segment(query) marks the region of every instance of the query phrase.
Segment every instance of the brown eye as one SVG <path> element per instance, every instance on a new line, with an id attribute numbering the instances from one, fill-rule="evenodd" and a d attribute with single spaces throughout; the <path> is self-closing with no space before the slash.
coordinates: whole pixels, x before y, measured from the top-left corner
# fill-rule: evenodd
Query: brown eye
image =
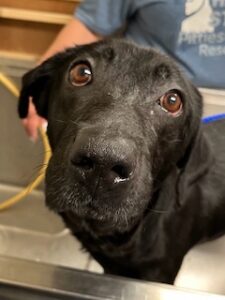
<path id="1" fill-rule="evenodd" d="M 70 71 L 70 82 L 75 86 L 83 86 L 88 84 L 92 79 L 92 74 L 91 69 L 88 64 L 83 63 L 82 63 L 75 65 Z"/>
<path id="2" fill-rule="evenodd" d="M 182 102 L 181 98 L 178 93 L 172 91 L 165 94 L 161 97 L 160 96 L 159 103 L 160 105 L 163 109 L 172 114 L 176 114 L 182 110 Z"/>

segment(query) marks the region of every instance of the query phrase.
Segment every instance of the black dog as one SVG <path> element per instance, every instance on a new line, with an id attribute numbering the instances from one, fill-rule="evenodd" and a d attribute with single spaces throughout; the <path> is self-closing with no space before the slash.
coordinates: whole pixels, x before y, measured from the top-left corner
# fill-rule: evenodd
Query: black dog
<path id="1" fill-rule="evenodd" d="M 20 118 L 26 117 L 28 108 L 28 98 L 31 96 L 39 114 L 48 119 L 48 134 L 53 153 L 47 172 L 46 181 L 46 202 L 49 207 L 62 215 L 68 226 L 101 265 L 107 273 L 115 274 L 154 281 L 173 283 L 184 256 L 195 243 L 221 234 L 225 228 L 225 140 L 223 136 L 219 137 L 216 131 L 225 129 L 224 122 L 220 120 L 213 125 L 201 126 L 202 101 L 199 93 L 169 58 L 151 49 L 140 48 L 127 42 L 118 40 L 108 40 L 67 50 L 51 58 L 24 76 L 19 106 Z"/>

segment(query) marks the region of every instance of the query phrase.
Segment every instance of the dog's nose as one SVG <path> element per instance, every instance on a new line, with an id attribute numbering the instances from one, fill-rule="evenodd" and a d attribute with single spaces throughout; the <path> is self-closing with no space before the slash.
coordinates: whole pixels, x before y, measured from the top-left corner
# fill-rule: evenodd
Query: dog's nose
<path id="1" fill-rule="evenodd" d="M 127 141 L 121 138 L 105 141 L 101 139 L 95 138 L 86 138 L 81 136 L 76 139 L 72 153 L 71 160 L 72 164 L 76 169 L 81 178 L 86 180 L 90 179 L 90 181 L 95 178 L 100 177 L 103 181 L 109 185 L 118 185 L 123 183 L 129 180 L 132 176 L 134 172 L 135 166 L 135 157 L 132 145 Z"/>

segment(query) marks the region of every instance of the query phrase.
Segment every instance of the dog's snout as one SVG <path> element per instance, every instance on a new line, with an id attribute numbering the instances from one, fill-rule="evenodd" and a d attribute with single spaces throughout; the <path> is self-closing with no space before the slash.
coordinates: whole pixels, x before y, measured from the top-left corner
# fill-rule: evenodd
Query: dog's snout
<path id="1" fill-rule="evenodd" d="M 78 172 L 78 176 L 80 176 L 86 180 L 91 180 L 99 177 L 106 183 L 104 184 L 112 185 L 116 184 L 117 185 L 129 180 L 132 176 L 134 172 L 135 166 L 135 157 L 132 145 L 131 146 L 127 140 L 117 138 L 110 140 L 106 140 L 99 138 L 92 138 L 80 136 L 76 139 L 72 153 L 71 160 L 72 164 Z"/>

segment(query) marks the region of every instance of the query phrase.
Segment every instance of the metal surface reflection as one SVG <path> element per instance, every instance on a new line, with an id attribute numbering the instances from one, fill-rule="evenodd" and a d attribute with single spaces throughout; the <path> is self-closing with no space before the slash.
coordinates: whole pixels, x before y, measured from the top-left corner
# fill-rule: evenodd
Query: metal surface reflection
<path id="1" fill-rule="evenodd" d="M 201 293 L 197 293 L 175 288 L 171 286 L 154 283 L 143 282 L 134 280 L 129 280 L 124 278 L 105 276 L 87 272 L 66 268 L 23 260 L 4 257 L 0 257 L 0 299 L 10 300 L 33 299 L 86 299 L 94 300 L 106 299 L 135 300 L 139 299 L 143 300 L 158 299 L 166 300 L 173 299 L 175 300 L 180 299 L 205 300 L 210 299 L 214 300 L 225 299 L 223 296 Z"/>

